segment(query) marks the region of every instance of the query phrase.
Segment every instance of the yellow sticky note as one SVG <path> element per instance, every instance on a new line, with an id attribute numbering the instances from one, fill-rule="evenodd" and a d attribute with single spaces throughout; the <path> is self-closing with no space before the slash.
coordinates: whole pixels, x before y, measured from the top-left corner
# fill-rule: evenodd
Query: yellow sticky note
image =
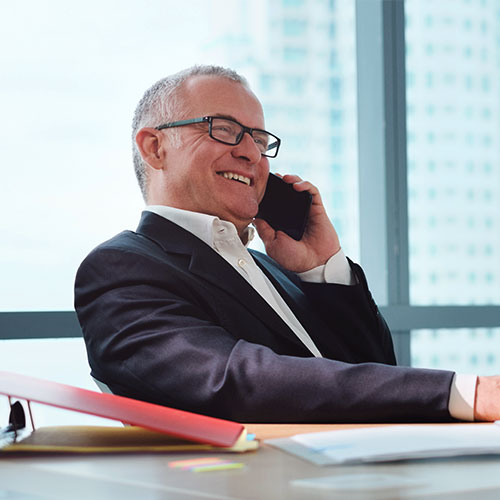
<path id="1" fill-rule="evenodd" d="M 184 468 L 200 465 L 207 464 L 219 463 L 223 460 L 218 457 L 205 457 L 201 458 L 182 460 L 172 461 L 168 463 L 169 467 Z"/>
<path id="2" fill-rule="evenodd" d="M 221 470 L 236 469 L 243 468 L 244 464 L 240 462 L 230 462 L 228 463 L 224 463 L 194 467 L 191 470 L 195 472 L 208 472 Z"/>

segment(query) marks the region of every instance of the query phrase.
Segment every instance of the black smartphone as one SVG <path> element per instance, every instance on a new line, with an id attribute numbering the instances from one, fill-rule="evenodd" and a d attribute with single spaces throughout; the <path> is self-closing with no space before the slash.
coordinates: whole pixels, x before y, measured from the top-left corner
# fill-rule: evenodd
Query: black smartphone
<path id="1" fill-rule="evenodd" d="M 299 192 L 295 191 L 292 185 L 287 183 L 277 176 L 270 173 L 268 178 L 266 190 L 263 198 L 259 206 L 259 210 L 256 217 L 261 218 L 268 222 L 273 229 L 280 230 L 284 232 L 296 240 L 301 240 L 307 223 L 312 197 L 309 192 Z"/>

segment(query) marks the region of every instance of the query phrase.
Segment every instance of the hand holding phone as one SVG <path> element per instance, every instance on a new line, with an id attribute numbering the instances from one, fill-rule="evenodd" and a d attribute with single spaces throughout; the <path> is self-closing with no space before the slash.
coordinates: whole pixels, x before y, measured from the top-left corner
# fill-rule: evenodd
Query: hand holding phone
<path id="1" fill-rule="evenodd" d="M 270 173 L 268 179 L 266 190 L 263 198 L 259 206 L 259 210 L 256 217 L 264 220 L 275 230 L 283 231 L 297 241 L 301 239 L 307 224 L 312 198 L 311 194 L 306 191 L 299 192 L 294 189 L 292 184 L 288 184 L 279 177 Z"/>

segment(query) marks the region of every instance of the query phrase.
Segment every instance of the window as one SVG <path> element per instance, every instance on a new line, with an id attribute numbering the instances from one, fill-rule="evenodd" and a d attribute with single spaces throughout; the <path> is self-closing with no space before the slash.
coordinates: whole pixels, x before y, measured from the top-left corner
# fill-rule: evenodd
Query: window
<path id="1" fill-rule="evenodd" d="M 133 1 L 121 2 L 118 12 L 114 3 L 102 4 L 95 0 L 70 8 L 61 0 L 45 4 L 32 0 L 22 6 L 14 2 L 3 8 L 4 27 L 0 34 L 2 45 L 11 49 L 0 54 L 4 77 L 0 80 L 2 115 L 1 133 L 4 142 L 2 184 L 2 221 L 0 309 L 4 311 L 71 310 L 74 276 L 79 263 L 94 246 L 125 228 L 132 229 L 136 226 L 143 203 L 134 175 L 130 154 L 130 124 L 135 105 L 146 88 L 160 78 L 195 63 L 210 62 L 233 67 L 249 77 L 254 90 L 264 103 L 274 107 L 268 118 L 268 128 L 284 138 L 277 169 L 287 173 L 293 143 L 288 138 L 292 129 L 301 136 L 300 143 L 327 150 L 329 125 L 320 115 L 332 108 L 332 97 L 326 92 L 321 98 L 326 109 L 305 111 L 305 89 L 314 87 L 323 77 L 321 69 L 307 73 L 305 67 L 315 68 L 315 52 L 326 47 L 334 53 L 346 45 L 354 46 L 354 32 L 332 41 L 326 32 L 306 46 L 262 45 L 262 32 L 271 40 L 278 36 L 278 28 L 271 25 L 270 10 L 259 11 L 256 25 L 253 13 L 246 16 L 244 2 L 237 2 L 234 8 L 198 0 L 187 10 L 174 1 L 155 1 L 148 10 Z M 296 1 L 284 3 L 294 7 L 298 17 L 282 19 L 289 33 L 297 34 L 305 29 L 311 2 Z M 299 162 L 308 166 L 300 175 L 310 178 L 318 171 L 323 175 L 328 170 L 329 158 L 314 157 L 304 148 Z M 356 150 L 355 131 L 346 131 L 351 154 Z M 279 50 L 285 54 L 283 65 L 275 65 Z M 140 48 L 154 42 L 155 51 L 145 51 Z M 286 93 L 277 105 L 276 97 L 283 89 Z M 345 71 L 336 81 L 337 87 L 347 75 Z M 259 55 L 248 62 L 244 53 Z M 158 63 L 159 52 L 169 55 Z M 190 37 L 185 37 L 185 26 L 189 26 Z M 344 169 L 354 168 L 344 160 Z M 298 72 L 289 70 L 299 63 Z"/>
<path id="2" fill-rule="evenodd" d="M 293 37 L 303 35 L 306 31 L 307 26 L 307 22 L 302 19 L 284 19 L 283 25 L 283 29 L 284 35 Z"/>
<path id="3" fill-rule="evenodd" d="M 376 298 L 395 333 L 400 362 L 443 366 L 459 357 L 458 351 L 444 358 L 439 342 L 471 342 L 470 365 L 482 371 L 498 360 L 493 346 L 487 353 L 476 349 L 483 339 L 497 339 L 500 296 L 500 120 L 499 59 L 500 0 L 476 3 L 447 0 L 366 1 L 260 0 L 254 10 L 243 0 L 230 3 L 193 0 L 190 10 L 171 0 L 151 0 L 149 10 L 130 0 L 108 3 L 95 0 L 71 6 L 61 0 L 45 3 L 29 0 L 21 5 L 11 1 L 3 7 L 4 26 L 0 40 L 9 50 L 0 54 L 4 77 L 0 80 L 4 169 L 1 186 L 3 244 L 0 250 L 0 323 L 12 311 L 28 317 L 28 311 L 72 311 L 73 278 L 79 262 L 94 246 L 125 228 L 135 228 L 143 203 L 133 173 L 130 155 L 130 122 L 134 107 L 147 86 L 165 75 L 199 62 L 229 65 L 248 77 L 265 110 L 267 127 L 283 139 L 282 150 L 271 166 L 274 171 L 296 173 L 319 186 L 347 254 L 363 265 Z M 143 51 L 144 44 L 155 45 L 156 51 Z"/>
<path id="4" fill-rule="evenodd" d="M 408 73 L 428 75 L 422 82 L 415 78 L 406 88 L 407 107 L 432 110 L 432 114 L 407 114 L 408 130 L 416 131 L 408 143 L 408 190 L 411 194 L 408 200 L 409 271 L 409 299 L 412 306 L 440 306 L 444 312 L 451 306 L 483 306 L 500 304 L 500 183 L 500 94 L 498 90 L 500 45 L 497 38 L 490 35 L 489 25 L 496 22 L 496 32 L 500 26 L 497 14 L 499 1 L 469 4 L 445 0 L 438 3 L 427 0 L 405 0 L 406 26 L 406 68 Z M 495 362 L 498 358 L 495 345 L 499 330 L 494 328 L 412 330 L 411 335 L 411 364 L 433 368 L 447 368 L 474 373 L 496 373 Z M 466 310 L 481 323 L 482 308 L 459 309 L 448 309 L 457 313 Z M 432 30 L 439 30 L 438 38 Z"/>
<path id="5" fill-rule="evenodd" d="M 267 120 L 265 126 L 283 139 L 280 155 L 272 164 L 273 171 L 296 173 L 324 187 L 325 199 L 335 206 L 335 216 L 346 252 L 357 261 L 358 257 L 356 86 L 351 84 L 343 94 L 332 96 L 328 84 L 330 58 L 335 67 L 335 86 L 347 88 L 355 77 L 356 60 L 347 56 L 355 51 L 355 30 L 335 30 L 335 38 L 325 26 L 335 26 L 339 16 L 354 17 L 354 3 L 348 0 L 325 4 L 309 0 L 284 0 L 282 4 L 261 0 L 259 9 L 249 9 L 245 0 L 231 3 L 193 0 L 189 9 L 172 0 L 153 0 L 146 8 L 134 1 L 104 3 L 93 0 L 75 5 L 59 0 L 48 3 L 29 0 L 22 5 L 12 2 L 3 6 L 0 42 L 10 50 L 0 53 L 3 76 L 0 82 L 0 102 L 2 110 L 3 167 L 0 191 L 2 245 L 0 249 L 0 324 L 11 325 L 11 313 L 16 312 L 24 325 L 15 333 L 28 336 L 39 329 L 38 316 L 30 323 L 29 311 L 46 311 L 49 324 L 58 313 L 49 312 L 73 310 L 73 281 L 79 263 L 93 247 L 124 229 L 134 229 L 144 204 L 134 176 L 130 151 L 130 126 L 135 105 L 147 87 L 164 76 L 196 63 L 211 63 L 232 67 L 246 76 L 262 102 Z M 347 127 L 336 127 L 336 141 L 343 146 L 334 160 L 337 172 L 334 189 L 345 192 L 342 197 L 333 194 L 331 183 L 331 115 L 339 109 L 350 117 Z M 8 340 L 0 346 L 1 353 L 12 353 L 16 344 L 18 351 L 40 348 L 39 341 Z M 43 351 L 54 362 L 65 357 L 62 338 Z M 84 359 L 82 339 L 75 339 L 79 356 Z M 298 35 L 305 40 L 283 41 L 283 32 L 290 37 Z M 76 385 L 92 386 L 86 369 L 84 381 Z M 47 332 L 63 333 L 64 328 L 47 328 Z M 311 10 L 320 8 L 322 14 L 311 17 Z M 0 327 L 1 335 L 9 337 L 9 330 Z M 316 37 L 301 36 L 311 30 Z"/>
<path id="6" fill-rule="evenodd" d="M 302 48 L 294 47 L 284 47 L 283 52 L 284 62 L 288 64 L 293 63 L 304 63 L 308 55 L 306 49 Z"/>
<path id="7" fill-rule="evenodd" d="M 412 366 L 437 369 L 449 369 L 461 373 L 480 373 L 484 375 L 493 375 L 498 374 L 498 367 L 500 360 L 500 328 L 467 329 L 414 330 L 411 335 Z"/>
<path id="8" fill-rule="evenodd" d="M 412 254 L 410 260 L 411 276 L 436 276 L 431 289 L 426 279 L 410 281 L 410 295 L 412 304 L 500 304 L 500 231 L 483 229 L 488 219 L 492 227 L 500 227 L 500 98 L 499 92 L 487 97 L 489 118 L 493 117 L 494 125 L 481 118 L 485 101 L 485 93 L 489 92 L 493 81 L 499 81 L 500 73 L 495 57 L 489 62 L 479 63 L 479 48 L 486 46 L 491 53 L 500 54 L 500 45 L 483 30 L 472 30 L 471 25 L 479 25 L 494 17 L 499 2 L 488 2 L 472 11 L 466 4 L 446 1 L 441 2 L 439 9 L 434 2 L 406 0 L 406 15 L 414 20 L 406 28 L 406 43 L 413 49 L 407 52 L 406 64 L 409 72 L 433 74 L 436 84 L 431 87 L 417 82 L 407 88 L 407 105 L 417 108 L 435 107 L 431 117 L 408 115 L 408 128 L 419 131 L 408 145 L 408 160 L 413 167 L 408 174 L 408 184 L 413 194 L 408 207 L 410 220 L 409 233 L 410 242 L 433 241 L 438 250 L 433 254 Z M 427 51 L 431 40 L 435 46 L 438 63 L 417 55 Z M 476 259 L 473 250 L 477 245 L 495 250 Z M 440 36 L 437 40 L 426 27 L 431 18 L 433 26 L 439 26 Z M 460 78 L 468 82 L 465 89 L 449 91 Z M 492 172 L 477 170 L 480 164 L 493 165 Z M 463 50 L 450 50 L 467 46 L 472 57 L 465 57 Z M 428 171 L 429 158 L 433 158 L 433 171 Z M 478 76 L 478 63 L 482 69 L 482 75 Z M 456 245 L 449 249 L 452 240 Z"/>

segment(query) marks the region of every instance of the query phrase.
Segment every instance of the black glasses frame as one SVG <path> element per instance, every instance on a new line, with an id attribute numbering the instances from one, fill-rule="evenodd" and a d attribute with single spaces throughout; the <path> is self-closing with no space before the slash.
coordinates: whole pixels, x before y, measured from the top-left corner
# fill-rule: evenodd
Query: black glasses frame
<path id="1" fill-rule="evenodd" d="M 267 154 L 261 151 L 261 155 L 266 157 L 273 158 L 277 156 L 281 142 L 279 138 L 266 130 L 246 127 L 234 119 L 221 116 L 205 116 L 203 117 L 189 119 L 166 123 L 156 127 L 157 130 L 162 130 L 168 128 L 179 127 L 199 123 L 209 122 L 209 136 L 214 140 L 221 143 L 229 145 L 238 145 L 241 141 L 243 139 L 244 133 L 248 133 L 253 139 L 253 132 L 263 132 L 276 140 L 267 146 L 267 150 L 276 147 L 274 154 Z M 213 136 L 212 131 L 212 123 L 213 119 L 221 119 L 233 122 L 240 126 L 242 130 L 240 134 L 236 138 L 236 142 L 227 142 Z"/>

